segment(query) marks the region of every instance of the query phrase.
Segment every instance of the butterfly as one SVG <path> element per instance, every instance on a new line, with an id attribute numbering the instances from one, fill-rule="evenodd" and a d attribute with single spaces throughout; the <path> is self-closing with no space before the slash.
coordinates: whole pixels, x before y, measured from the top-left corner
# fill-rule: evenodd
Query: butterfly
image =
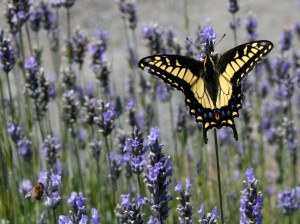
<path id="1" fill-rule="evenodd" d="M 138 66 L 143 69 L 148 67 L 148 72 L 160 78 L 166 83 L 183 92 L 185 96 L 185 101 L 190 111 L 190 114 L 193 115 L 198 123 L 202 123 L 204 143 L 208 143 L 207 130 L 214 128 L 230 127 L 233 131 L 235 139 L 238 140 L 238 136 L 234 122 L 234 118 L 239 117 L 239 110 L 242 106 L 242 93 L 241 82 L 246 76 L 255 66 L 258 62 L 272 50 L 273 46 L 272 42 L 265 40 L 260 40 L 247 43 L 237 46 L 217 57 L 206 55 L 203 61 L 197 60 L 191 57 L 176 55 L 154 55 L 143 58 L 139 61 Z"/>

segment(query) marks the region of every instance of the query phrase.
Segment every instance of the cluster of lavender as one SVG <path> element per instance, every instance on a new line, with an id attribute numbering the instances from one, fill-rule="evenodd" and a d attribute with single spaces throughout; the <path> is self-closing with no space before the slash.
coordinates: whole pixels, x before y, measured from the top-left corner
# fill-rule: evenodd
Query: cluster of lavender
<path id="1" fill-rule="evenodd" d="M 109 76 L 111 72 L 110 65 L 107 58 L 105 51 L 107 50 L 108 37 L 108 33 L 106 31 L 102 31 L 98 30 L 96 33 L 96 38 L 92 43 L 88 44 L 88 48 L 92 58 L 90 65 L 91 68 L 95 74 L 97 79 L 99 80 L 103 88 L 104 88 L 104 91 L 107 95 L 109 92 Z"/>
<path id="2" fill-rule="evenodd" d="M 290 190 L 288 189 L 281 191 L 278 195 L 278 209 L 279 207 L 282 211 L 284 215 L 291 216 L 295 213 L 294 212 L 300 209 L 300 187 L 296 187 Z"/>
<path id="3" fill-rule="evenodd" d="M 57 164 L 58 152 L 61 151 L 61 146 L 59 142 L 59 140 L 57 136 L 52 137 L 51 135 L 48 135 L 44 142 L 43 141 L 43 146 L 42 155 L 45 159 L 49 169 L 54 167 L 58 165 Z M 62 173 L 62 171 L 58 170 L 57 169 L 58 173 Z"/>
<path id="4" fill-rule="evenodd" d="M 125 143 L 124 152 L 128 152 L 130 157 L 131 165 L 131 172 L 137 175 L 140 175 L 143 171 L 146 166 L 146 157 L 145 153 L 147 150 L 147 148 L 143 146 L 144 142 L 144 138 L 142 136 L 143 133 L 139 131 L 137 127 L 135 126 L 133 131 L 131 133 L 131 139 L 128 139 Z"/>
<path id="5" fill-rule="evenodd" d="M 13 123 L 7 130 L 7 131 L 10 135 L 13 141 L 16 145 L 18 149 L 18 153 L 20 157 L 21 158 L 25 161 L 27 161 L 27 162 L 31 160 L 33 155 L 32 141 L 28 140 L 26 136 L 24 136 L 21 132 L 21 128 Z"/>
<path id="6" fill-rule="evenodd" d="M 180 216 L 179 220 L 181 224 L 190 224 L 194 221 L 192 220 L 193 210 L 192 212 L 193 207 L 190 203 L 190 198 L 192 195 L 189 191 L 192 186 L 190 183 L 190 182 L 187 178 L 186 181 L 186 186 L 185 193 L 182 189 L 182 186 L 180 182 L 178 180 L 174 190 L 177 191 L 180 193 L 180 197 L 175 198 L 180 201 L 180 203 L 177 207 L 177 209 L 179 212 Z"/>
<path id="7" fill-rule="evenodd" d="M 39 120 L 44 116 L 48 109 L 48 105 L 51 99 L 53 99 L 56 95 L 54 87 L 54 83 L 45 77 L 44 70 L 39 66 L 38 62 L 35 57 L 30 57 L 29 59 L 25 61 L 24 67 L 26 71 L 26 77 L 25 82 L 26 92 L 30 98 L 34 99 L 34 117 Z"/>
<path id="8" fill-rule="evenodd" d="M 0 30 L 0 58 L 1 62 L 0 66 L 2 70 L 6 73 L 9 73 L 12 69 L 15 63 L 15 59 L 14 57 L 15 53 L 9 39 L 4 38 L 4 32 L 1 28 Z"/>
<path id="9" fill-rule="evenodd" d="M 144 200 L 141 198 L 140 194 L 137 194 L 137 199 L 133 198 L 132 199 L 130 203 L 130 194 L 126 194 L 128 195 L 120 195 L 121 199 L 122 199 L 121 206 L 119 205 L 117 205 L 117 214 L 120 223 L 131 223 L 142 224 L 144 223 L 143 219 L 144 213 L 141 213 L 141 208 L 146 204 Z"/>
<path id="10" fill-rule="evenodd" d="M 161 224 L 165 223 L 166 218 L 168 217 L 168 213 L 171 207 L 168 204 L 169 201 L 173 199 L 173 198 L 168 192 L 170 185 L 171 180 L 169 178 L 172 174 L 173 169 L 173 165 L 170 160 L 172 158 L 169 156 L 165 156 L 162 152 L 163 145 L 159 145 L 158 138 L 160 133 L 159 128 L 150 128 L 150 134 L 148 137 L 148 146 L 149 154 L 146 173 L 143 173 L 144 181 L 151 195 L 151 198 L 145 198 L 145 201 L 150 205 L 152 210 L 155 211 L 155 217 L 159 220 Z"/>
<path id="11" fill-rule="evenodd" d="M 199 220 L 199 223 L 202 224 L 217 224 L 220 217 L 217 211 L 217 210 L 216 206 L 212 211 L 211 213 L 207 213 L 207 214 L 206 216 L 204 210 L 205 206 L 204 203 L 202 203 L 201 208 L 198 212 L 202 217 L 203 218 Z"/>
<path id="12" fill-rule="evenodd" d="M 136 16 L 137 10 L 137 4 L 134 2 L 136 1 L 120 0 L 118 2 L 118 4 L 121 16 L 122 19 L 126 22 L 130 29 L 134 30 L 137 26 L 137 14 Z"/>
<path id="13" fill-rule="evenodd" d="M 86 210 L 85 201 L 87 201 L 88 200 L 84 197 L 82 192 L 76 193 L 78 192 L 72 192 L 70 197 L 67 202 L 67 203 L 72 205 L 73 210 L 69 210 L 70 215 L 68 216 L 60 215 L 59 218 L 58 223 L 61 224 L 67 224 L 74 223 L 87 224 L 89 220 L 89 218 L 86 214 Z M 91 211 L 91 216 L 90 223 L 95 224 L 99 224 L 98 219 L 101 217 L 98 215 L 98 211 L 94 208 L 92 208 Z"/>
<path id="14" fill-rule="evenodd" d="M 254 169 L 249 167 L 246 171 L 245 176 L 247 177 L 248 181 L 248 182 L 244 181 L 245 186 L 246 188 L 241 191 L 241 200 L 240 198 L 241 205 L 240 209 L 241 215 L 240 223 L 243 224 L 248 224 L 247 220 L 248 218 L 250 223 L 262 224 L 263 217 L 261 213 L 261 211 L 263 204 L 263 200 L 264 200 L 262 192 L 257 190 L 257 186 L 258 182 L 254 175 Z"/>

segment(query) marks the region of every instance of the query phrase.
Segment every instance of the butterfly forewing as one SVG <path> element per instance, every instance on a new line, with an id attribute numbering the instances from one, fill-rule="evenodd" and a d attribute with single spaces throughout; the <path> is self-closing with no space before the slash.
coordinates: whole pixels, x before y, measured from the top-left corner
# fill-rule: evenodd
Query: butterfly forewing
<path id="1" fill-rule="evenodd" d="M 216 65 L 216 69 L 223 77 L 227 79 L 235 85 L 239 85 L 245 77 L 254 67 L 261 59 L 263 57 L 271 51 L 274 45 L 269 41 L 265 40 L 256 41 L 240 45 L 224 53 L 217 61 Z"/>
<path id="2" fill-rule="evenodd" d="M 147 57 L 141 59 L 138 65 L 142 68 L 146 67 L 148 68 L 148 72 L 162 79 L 167 83 L 179 90 L 183 92 L 185 88 L 189 88 L 199 77 L 200 72 L 203 67 L 203 63 L 192 58 L 176 55 L 156 55 Z"/>

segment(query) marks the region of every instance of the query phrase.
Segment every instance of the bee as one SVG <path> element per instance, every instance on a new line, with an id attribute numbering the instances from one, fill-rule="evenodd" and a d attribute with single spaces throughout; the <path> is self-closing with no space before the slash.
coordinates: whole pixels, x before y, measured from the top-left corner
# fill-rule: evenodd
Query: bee
<path id="1" fill-rule="evenodd" d="M 42 198 L 44 191 L 44 185 L 41 183 L 39 183 L 35 185 L 25 196 L 25 198 L 27 198 L 31 197 L 33 199 L 40 200 Z"/>

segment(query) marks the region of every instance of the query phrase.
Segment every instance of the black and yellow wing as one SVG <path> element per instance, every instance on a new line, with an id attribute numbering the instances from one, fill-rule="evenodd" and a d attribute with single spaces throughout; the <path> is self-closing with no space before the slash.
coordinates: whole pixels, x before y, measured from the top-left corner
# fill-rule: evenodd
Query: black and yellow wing
<path id="1" fill-rule="evenodd" d="M 235 85 L 239 85 L 246 76 L 255 66 L 259 61 L 273 49 L 273 43 L 267 40 L 261 40 L 259 41 L 255 41 L 240 45 L 226 52 L 217 59 L 216 66 L 216 70 L 223 76 Z"/>
<path id="2" fill-rule="evenodd" d="M 148 72 L 160 78 L 165 82 L 175 88 L 183 92 L 191 87 L 196 80 L 200 77 L 200 73 L 203 69 L 203 63 L 199 61 L 192 58 L 178 55 L 155 55 L 153 56 L 145 57 L 139 61 L 138 66 L 143 69 L 146 67 L 148 68 Z"/>
<path id="3" fill-rule="evenodd" d="M 242 107 L 241 103 L 242 99 L 242 91 L 240 83 L 259 61 L 264 56 L 272 50 L 273 44 L 269 41 L 255 41 L 238 46 L 226 52 L 215 61 L 210 56 L 206 56 L 203 62 L 189 57 L 174 55 L 157 55 L 146 57 L 140 60 L 138 65 L 143 69 L 147 67 L 150 73 L 162 79 L 163 81 L 181 91 L 185 94 L 185 101 L 190 110 L 190 113 L 195 117 L 197 122 L 202 123 L 204 140 L 207 144 L 207 131 L 212 128 L 232 127 L 236 141 L 238 137 L 234 122 L 234 118 L 239 116 L 238 110 Z"/>

